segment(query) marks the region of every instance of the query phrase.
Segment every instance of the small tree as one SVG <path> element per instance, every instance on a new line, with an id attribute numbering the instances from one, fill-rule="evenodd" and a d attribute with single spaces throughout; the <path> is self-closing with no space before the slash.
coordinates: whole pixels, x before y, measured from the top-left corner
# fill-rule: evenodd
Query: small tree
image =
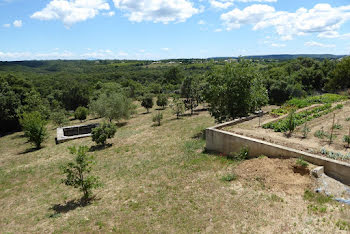
<path id="1" fill-rule="evenodd" d="M 74 115 L 75 119 L 79 119 L 81 121 L 85 120 L 87 117 L 88 113 L 88 109 L 84 107 L 80 107 L 82 106 L 79 107 L 75 110 Z"/>
<path id="2" fill-rule="evenodd" d="M 303 134 L 303 138 L 307 138 L 308 135 L 311 130 L 309 130 L 311 129 L 307 127 L 307 122 L 305 122 L 302 132 Z"/>
<path id="3" fill-rule="evenodd" d="M 92 196 L 92 190 L 101 186 L 101 183 L 99 182 L 99 178 L 94 176 L 90 175 L 91 169 L 92 171 L 92 166 L 95 162 L 93 156 L 87 155 L 88 150 L 88 146 L 81 146 L 77 149 L 74 147 L 69 148 L 71 154 L 76 155 L 75 161 L 68 164 L 62 168 L 64 174 L 66 174 L 66 178 L 61 181 L 66 185 L 74 187 L 75 188 L 79 188 L 83 195 L 82 200 L 85 204 Z"/>
<path id="4" fill-rule="evenodd" d="M 159 126 L 161 125 L 161 121 L 163 118 L 163 114 L 160 112 L 159 112 L 153 116 L 152 121 L 158 123 L 158 127 Z"/>
<path id="5" fill-rule="evenodd" d="M 35 145 L 36 149 L 40 149 L 41 147 L 42 142 L 44 141 L 47 136 L 46 122 L 42 117 L 40 113 L 35 111 L 36 112 L 24 113 L 23 112 L 20 122 L 21 125 L 26 137 L 27 137 L 29 142 L 33 143 Z"/>
<path id="6" fill-rule="evenodd" d="M 108 119 L 111 123 L 113 119 L 114 120 L 118 121 L 122 119 L 129 119 L 131 114 L 133 113 L 136 108 L 132 103 L 130 99 L 128 98 L 122 93 L 111 92 L 111 93 L 106 92 L 101 94 L 100 94 L 98 98 L 95 100 L 91 101 L 90 106 L 91 111 L 99 116 Z"/>
<path id="7" fill-rule="evenodd" d="M 293 110 L 295 109 L 291 110 L 287 118 L 288 122 L 287 120 L 287 128 L 289 131 L 289 136 L 291 136 L 293 131 L 294 131 L 296 127 L 295 114 L 295 110 Z"/>
<path id="8" fill-rule="evenodd" d="M 56 125 L 61 127 L 62 126 L 68 123 L 69 121 L 67 117 L 66 116 L 65 112 L 62 110 L 58 110 L 56 111 L 52 113 L 51 112 L 50 118 L 55 125 L 56 123 Z"/>
<path id="9" fill-rule="evenodd" d="M 92 140 L 98 144 L 99 145 L 106 145 L 106 143 L 107 139 L 109 139 L 113 138 L 116 132 L 116 127 L 114 124 L 110 123 L 103 123 L 101 126 L 97 127 L 92 130 Z"/>
<path id="10" fill-rule="evenodd" d="M 149 109 L 153 107 L 154 103 L 153 104 L 153 99 L 151 95 L 147 95 L 143 97 L 141 102 L 141 106 L 147 109 L 147 113 L 149 113 Z"/>
<path id="11" fill-rule="evenodd" d="M 165 108 L 168 104 L 168 99 L 166 95 L 162 94 L 161 94 L 157 96 L 157 106 L 162 107 L 164 110 Z"/>
<path id="12" fill-rule="evenodd" d="M 181 100 L 177 99 L 179 100 L 174 100 L 174 103 L 172 105 L 172 109 L 174 114 L 176 114 L 178 120 L 179 118 L 179 116 L 185 112 L 185 108 L 184 104 Z"/>

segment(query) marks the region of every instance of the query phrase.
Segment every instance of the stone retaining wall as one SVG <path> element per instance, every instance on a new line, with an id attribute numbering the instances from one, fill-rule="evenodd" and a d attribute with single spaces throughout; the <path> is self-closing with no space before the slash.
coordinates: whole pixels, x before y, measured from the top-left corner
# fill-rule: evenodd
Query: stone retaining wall
<path id="1" fill-rule="evenodd" d="M 324 170 L 327 175 L 336 179 L 350 186 L 350 164 L 343 162 L 334 160 L 308 153 L 287 147 L 244 136 L 221 130 L 224 127 L 235 125 L 252 119 L 257 116 L 252 117 L 243 118 L 206 129 L 206 149 L 209 151 L 213 151 L 227 154 L 231 154 L 237 152 L 243 147 L 249 147 L 249 157 L 257 157 L 261 155 L 265 155 L 269 157 L 282 158 L 296 158 L 303 157 L 307 161 L 315 165 L 324 166 Z"/>

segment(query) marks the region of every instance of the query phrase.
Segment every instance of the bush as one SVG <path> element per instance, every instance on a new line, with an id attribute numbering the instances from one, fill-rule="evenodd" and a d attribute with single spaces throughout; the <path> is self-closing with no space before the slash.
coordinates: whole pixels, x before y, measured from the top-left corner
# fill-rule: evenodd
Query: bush
<path id="1" fill-rule="evenodd" d="M 296 164 L 298 166 L 305 168 L 307 168 L 309 164 L 301 157 L 297 159 Z"/>
<path id="2" fill-rule="evenodd" d="M 292 110 L 289 114 L 287 118 L 287 126 L 286 124 L 288 131 L 289 129 L 289 134 L 293 134 L 292 133 L 295 129 L 297 125 L 295 119 L 295 110 Z"/>
<path id="3" fill-rule="evenodd" d="M 233 160 L 242 161 L 248 159 L 249 154 L 249 150 L 248 147 L 242 147 L 239 151 L 239 152 L 233 154 L 228 156 L 228 158 Z"/>
<path id="4" fill-rule="evenodd" d="M 93 156 L 87 155 L 88 150 L 88 146 L 81 146 L 77 149 L 74 147 L 69 148 L 71 154 L 75 155 L 76 157 L 74 162 L 71 162 L 62 168 L 63 173 L 66 174 L 66 178 L 61 181 L 66 185 L 74 187 L 75 188 L 79 188 L 83 194 L 82 201 L 87 202 L 92 196 L 92 190 L 101 186 L 100 181 L 99 183 L 99 178 L 94 176 L 90 175 L 92 169 L 92 165 L 95 163 Z"/>
<path id="5" fill-rule="evenodd" d="M 185 111 L 185 106 L 183 102 L 179 99 L 178 100 L 174 100 L 174 102 L 171 107 L 172 107 L 173 113 L 176 114 L 178 120 L 179 118 L 179 116 L 183 114 Z"/>
<path id="6" fill-rule="evenodd" d="M 32 112 L 28 113 L 23 113 L 20 122 L 21 125 L 26 137 L 27 137 L 29 142 L 33 143 L 38 150 L 41 146 L 42 142 L 44 141 L 47 136 L 46 121 L 44 120 L 39 112 Z"/>
<path id="7" fill-rule="evenodd" d="M 108 119 L 110 123 L 114 120 L 118 121 L 122 119 L 129 119 L 134 112 L 136 108 L 132 103 L 131 99 L 127 98 L 123 93 L 110 92 L 112 93 L 105 92 L 100 94 L 96 100 L 92 100 L 89 105 L 91 112 L 99 116 Z"/>
<path id="8" fill-rule="evenodd" d="M 147 113 L 149 113 L 149 108 L 150 110 L 153 106 L 154 105 L 152 96 L 151 95 L 147 95 L 143 97 L 141 102 L 141 106 L 147 109 Z"/>
<path id="9" fill-rule="evenodd" d="M 153 116 L 152 121 L 159 124 L 158 125 L 159 127 L 161 125 L 161 121 L 163 118 L 163 114 L 159 112 Z"/>
<path id="10" fill-rule="evenodd" d="M 102 125 L 92 129 L 92 140 L 98 145 L 105 145 L 107 140 L 113 138 L 116 132 L 116 127 L 114 124 L 110 123 L 103 123 Z"/>
<path id="11" fill-rule="evenodd" d="M 88 109 L 84 107 L 80 107 L 82 106 L 79 107 L 75 110 L 74 115 L 75 119 L 79 119 L 81 121 L 85 120 L 87 117 L 88 113 Z"/>
<path id="12" fill-rule="evenodd" d="M 311 129 L 307 127 L 307 123 L 306 121 L 302 131 L 303 133 L 303 138 L 307 138 L 308 135 L 311 130 L 309 130 Z"/>
<path id="13" fill-rule="evenodd" d="M 347 142 L 347 148 L 349 148 L 350 144 L 350 136 L 348 135 L 344 135 L 343 140 L 346 144 Z"/>
<path id="14" fill-rule="evenodd" d="M 59 110 L 55 112 L 54 112 L 50 115 L 50 119 L 51 119 L 53 123 L 60 127 L 61 127 L 69 122 L 68 117 L 67 119 L 65 112 L 63 110 Z"/>
<path id="15" fill-rule="evenodd" d="M 230 182 L 236 180 L 237 178 L 238 177 L 234 174 L 227 174 L 229 175 L 222 176 L 221 180 L 226 182 Z"/>
<path id="16" fill-rule="evenodd" d="M 162 94 L 161 94 L 157 96 L 157 106 L 162 107 L 164 109 L 168 104 L 168 99 L 166 95 Z"/>

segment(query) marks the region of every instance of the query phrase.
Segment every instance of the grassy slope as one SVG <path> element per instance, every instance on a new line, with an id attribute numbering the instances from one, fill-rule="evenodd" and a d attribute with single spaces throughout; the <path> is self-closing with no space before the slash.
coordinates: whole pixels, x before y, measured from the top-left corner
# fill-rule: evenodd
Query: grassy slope
<path id="1" fill-rule="evenodd" d="M 0 138 L 0 232 L 89 232 L 93 231 L 100 232 L 114 231 L 121 232 L 190 232 L 205 231 L 214 232 L 231 231 L 238 232 L 299 230 L 303 231 L 338 230 L 335 224 L 336 220 L 331 212 L 322 215 L 310 213 L 307 207 L 308 203 L 300 197 L 284 196 L 283 204 L 276 204 L 275 200 L 268 199 L 272 194 L 263 187 L 251 185 L 241 188 L 234 182 L 224 182 L 220 178 L 233 170 L 236 164 L 221 157 L 202 153 L 206 142 L 199 137 L 202 130 L 215 123 L 207 113 L 175 120 L 169 109 L 165 110 L 165 118 L 161 127 L 152 127 L 152 114 L 142 114 L 143 110 L 139 109 L 139 114 L 124 126 L 118 129 L 116 137 L 110 141 L 113 147 L 93 152 L 97 160 L 95 170 L 105 186 L 95 191 L 99 199 L 91 205 L 84 207 L 75 206 L 74 200 L 82 195 L 78 192 L 59 183 L 62 178 L 59 167 L 73 158 L 66 148 L 73 145 L 94 145 L 89 138 L 68 142 L 58 145 L 54 144 L 55 130 L 51 127 L 49 139 L 40 151 L 28 152 L 30 146 L 20 132 Z M 340 217 L 345 211 L 337 204 L 332 204 L 330 208 Z M 54 206 L 60 206 L 60 213 L 55 213 Z"/>

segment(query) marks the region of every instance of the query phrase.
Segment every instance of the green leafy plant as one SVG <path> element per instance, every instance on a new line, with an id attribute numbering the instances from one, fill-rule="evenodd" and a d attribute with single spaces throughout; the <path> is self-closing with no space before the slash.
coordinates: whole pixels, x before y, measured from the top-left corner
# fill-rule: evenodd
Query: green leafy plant
<path id="1" fill-rule="evenodd" d="M 226 157 L 232 160 L 242 161 L 248 159 L 249 153 L 249 148 L 247 147 L 242 147 L 238 152 L 231 154 L 230 154 Z"/>
<path id="2" fill-rule="evenodd" d="M 152 121 L 158 124 L 159 127 L 161 125 L 161 121 L 163 118 L 163 114 L 160 112 L 159 112 L 152 117 Z"/>
<path id="3" fill-rule="evenodd" d="M 307 137 L 311 130 L 309 130 L 311 129 L 307 127 L 307 123 L 306 121 L 302 131 L 303 135 L 303 138 L 307 138 Z"/>
<path id="4" fill-rule="evenodd" d="M 39 112 L 32 112 L 28 113 L 23 113 L 20 122 L 21 125 L 26 137 L 27 137 L 29 142 L 33 143 L 35 145 L 36 149 L 40 149 L 43 142 L 47 137 L 47 131 L 46 126 L 47 122 L 44 120 Z"/>
<path id="5" fill-rule="evenodd" d="M 286 124 L 288 131 L 289 129 L 289 135 L 293 134 L 292 133 L 295 129 L 297 125 L 295 118 L 295 111 L 294 109 L 288 114 L 287 121 L 287 126 Z"/>
<path id="6" fill-rule="evenodd" d="M 85 120 L 87 117 L 88 113 L 88 109 L 84 107 L 80 107 L 82 106 L 79 107 L 75 110 L 74 115 L 75 119 L 77 119 L 81 121 Z"/>
<path id="7" fill-rule="evenodd" d="M 323 126 L 321 129 L 316 131 L 314 134 L 314 136 L 320 139 L 324 139 L 325 137 L 328 138 L 328 134 L 323 130 Z"/>
<path id="8" fill-rule="evenodd" d="M 103 123 L 103 124 L 97 127 L 92 129 L 92 140 L 98 144 L 96 145 L 106 145 L 107 138 L 108 139 L 109 139 L 113 138 L 116 132 L 116 127 L 114 124 L 110 123 Z"/>
<path id="9" fill-rule="evenodd" d="M 50 118 L 54 124 L 61 127 L 69 122 L 69 121 L 64 111 L 62 110 L 58 110 L 56 111 L 52 113 L 51 112 Z"/>
<path id="10" fill-rule="evenodd" d="M 334 129 L 341 130 L 343 128 L 342 125 L 338 124 L 335 124 L 331 127 Z"/>
<path id="11" fill-rule="evenodd" d="M 185 111 L 185 106 L 183 102 L 179 99 L 175 99 L 173 104 L 171 106 L 172 109 L 174 114 L 176 114 L 177 118 L 178 120 L 181 114 L 182 115 Z"/>
<path id="12" fill-rule="evenodd" d="M 149 109 L 151 109 L 152 108 L 154 104 L 153 101 L 153 97 L 149 94 L 148 94 L 144 96 L 141 101 L 141 106 L 145 108 L 146 108 L 147 112 L 148 113 L 149 113 Z"/>
<path id="13" fill-rule="evenodd" d="M 349 121 L 350 121 L 350 117 L 348 117 L 344 120 Z"/>
<path id="14" fill-rule="evenodd" d="M 345 135 L 343 136 L 343 140 L 346 144 L 347 142 L 347 148 L 349 148 L 350 144 L 350 135 Z"/>
<path id="15" fill-rule="evenodd" d="M 101 183 L 99 182 L 99 178 L 90 174 L 92 170 L 92 166 L 95 162 L 93 156 L 87 154 L 88 150 L 88 146 L 80 146 L 78 149 L 74 147 L 69 148 L 71 154 L 76 156 L 73 162 L 68 163 L 67 165 L 62 167 L 63 174 L 67 177 L 61 181 L 66 185 L 74 187 L 79 189 L 83 194 L 82 201 L 85 202 L 89 201 L 92 197 L 92 190 L 97 188 L 101 186 Z"/>
<path id="16" fill-rule="evenodd" d="M 298 166 L 302 167 L 303 168 L 307 168 L 309 164 L 301 157 L 297 159 L 296 164 Z"/>
<path id="17" fill-rule="evenodd" d="M 168 104 L 168 99 L 166 95 L 165 94 L 161 94 L 157 96 L 157 102 L 156 100 L 157 106 L 164 108 L 162 109 L 166 109 L 165 108 Z"/>
<path id="18" fill-rule="evenodd" d="M 234 174 L 227 174 L 229 175 L 222 176 L 221 180 L 226 182 L 230 182 L 236 180 L 237 178 L 238 177 Z"/>

